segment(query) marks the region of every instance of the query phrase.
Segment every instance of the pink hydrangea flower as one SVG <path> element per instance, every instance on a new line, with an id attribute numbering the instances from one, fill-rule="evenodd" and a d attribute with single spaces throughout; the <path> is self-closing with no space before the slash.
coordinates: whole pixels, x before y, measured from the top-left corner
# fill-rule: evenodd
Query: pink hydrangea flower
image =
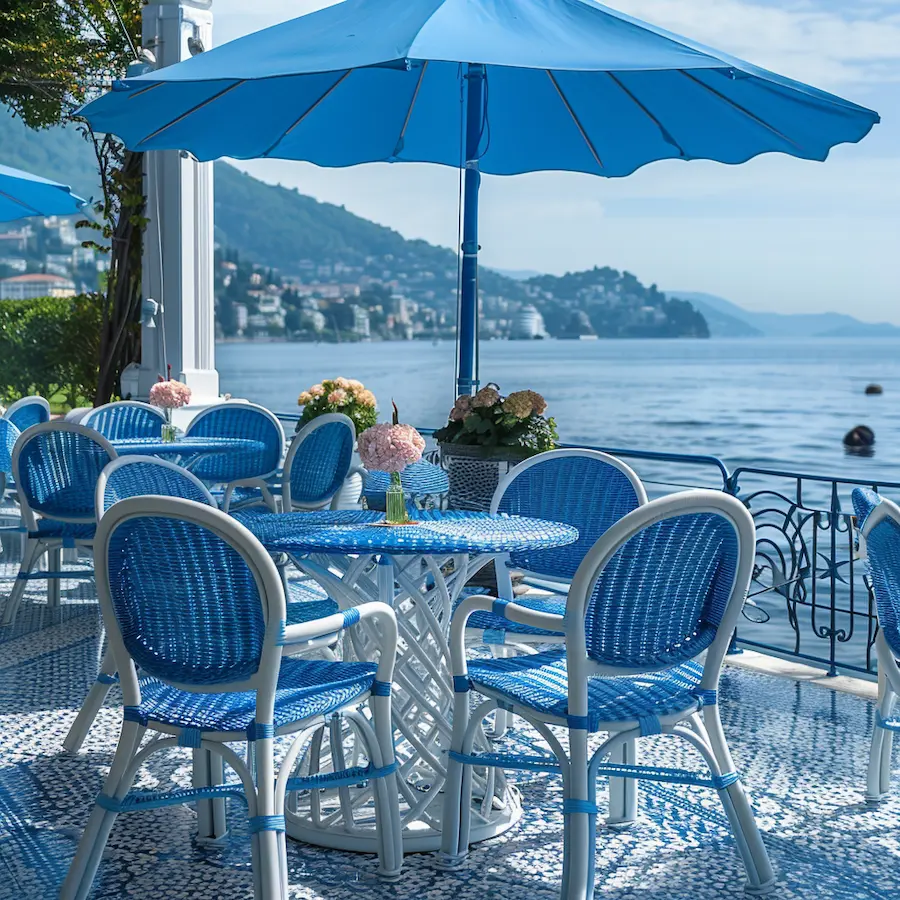
<path id="1" fill-rule="evenodd" d="M 314 397 L 322 396 L 326 392 L 322 384 L 315 384 L 309 389 L 309 393 Z"/>
<path id="2" fill-rule="evenodd" d="M 491 407 L 500 401 L 500 394 L 494 387 L 486 386 L 476 393 L 471 402 L 472 408 Z"/>
<path id="3" fill-rule="evenodd" d="M 425 441 L 413 426 L 402 424 L 393 425 L 382 423 L 367 429 L 358 436 L 359 455 L 364 465 L 370 470 L 389 472 L 401 472 L 409 465 L 419 461 L 425 446 Z"/>
<path id="4" fill-rule="evenodd" d="M 309 391 L 305 391 L 300 394 L 298 401 L 298 405 L 302 405 L 301 406 L 309 404 L 313 399 L 313 395 Z"/>
<path id="5" fill-rule="evenodd" d="M 152 386 L 149 393 L 149 400 L 152 405 L 165 409 L 176 409 L 189 404 L 191 397 L 191 389 L 183 383 L 176 380 L 165 380 L 160 377 L 157 383 Z"/>
<path id="6" fill-rule="evenodd" d="M 342 388 L 337 388 L 330 392 L 327 397 L 328 402 L 332 404 L 339 405 L 346 402 L 348 398 L 347 392 Z"/>

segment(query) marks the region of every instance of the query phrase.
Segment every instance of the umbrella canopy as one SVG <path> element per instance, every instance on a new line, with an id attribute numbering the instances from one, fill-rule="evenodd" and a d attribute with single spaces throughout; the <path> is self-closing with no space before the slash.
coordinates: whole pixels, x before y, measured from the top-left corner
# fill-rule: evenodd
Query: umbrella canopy
<path id="1" fill-rule="evenodd" d="M 77 212 L 88 202 L 71 193 L 70 187 L 40 177 L 18 169 L 0 165 L 0 221 L 8 221 L 31 216 L 69 215 Z"/>
<path id="2" fill-rule="evenodd" d="M 708 159 L 737 164 L 770 150 L 821 161 L 836 143 L 860 140 L 879 118 L 871 111 L 636 20 L 588 0 L 349 0 L 239 39 L 165 69 L 123 81 L 83 111 L 95 129 L 117 133 L 132 150 L 187 149 L 202 161 L 219 157 L 299 159 L 330 167 L 381 161 L 426 162 L 460 166 L 467 158 L 464 146 L 467 63 L 483 64 L 483 111 L 477 161 L 483 173 L 506 175 L 539 170 L 569 170 L 607 176 L 625 176 L 646 163 L 663 158 Z"/>
<path id="3" fill-rule="evenodd" d="M 477 387 L 477 199 L 480 173 L 507 175 L 540 170 L 575 171 L 610 177 L 627 175 L 651 161 L 707 159 L 736 164 L 770 151 L 823 161 L 834 144 L 861 140 L 878 120 L 876 113 L 832 95 L 772 73 L 587 0 L 346 0 L 336 5 L 249 35 L 165 69 L 122 81 L 81 111 L 96 131 L 117 133 L 131 150 L 186 149 L 201 161 L 219 157 L 296 159 L 334 168 L 378 161 L 434 163 L 466 168 L 462 279 L 458 329 L 459 350 L 458 391 Z"/>

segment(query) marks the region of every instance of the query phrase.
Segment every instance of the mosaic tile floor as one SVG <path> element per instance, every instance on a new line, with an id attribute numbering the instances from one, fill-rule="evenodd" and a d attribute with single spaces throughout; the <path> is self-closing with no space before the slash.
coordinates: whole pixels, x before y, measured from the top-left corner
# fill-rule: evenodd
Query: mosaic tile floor
<path id="1" fill-rule="evenodd" d="M 873 706 L 855 697 L 767 676 L 732 670 L 722 679 L 722 710 L 732 749 L 755 800 L 759 821 L 780 880 L 773 897 L 824 900 L 897 898 L 900 891 L 900 772 L 893 797 L 877 808 L 863 804 L 867 746 L 873 723 Z M 80 756 L 67 756 L 61 750 L 62 739 L 96 673 L 100 621 L 91 582 L 63 582 L 63 608 L 51 612 L 41 601 L 45 584 L 35 581 L 15 626 L 0 632 L 0 900 L 39 900 L 55 897 L 114 748 L 120 718 L 115 696 L 102 712 Z M 341 900 L 360 897 L 426 900 L 551 900 L 558 897 L 561 863 L 562 818 L 559 781 L 551 776 L 518 782 L 526 812 L 520 824 L 504 836 L 477 846 L 464 869 L 448 874 L 438 869 L 431 855 L 408 855 L 400 883 L 386 885 L 375 878 L 375 859 L 288 842 L 292 897 Z M 617 900 L 695 900 L 742 897 L 743 875 L 715 795 L 696 788 L 648 785 L 643 791 L 639 826 L 624 832 L 598 831 L 597 895 Z M 195 812 L 187 806 L 119 817 L 92 895 L 96 898 L 239 900 L 252 897 L 247 834 L 240 805 L 230 810 L 231 834 L 221 847 L 194 842 Z M 156 757 L 141 779 L 143 787 L 187 782 L 190 772 L 185 750 L 166 758 Z M 680 745 L 667 738 L 645 740 L 644 760 L 677 764 Z M 0 598 L 8 591 L 16 538 L 4 535 L 0 571 Z"/>

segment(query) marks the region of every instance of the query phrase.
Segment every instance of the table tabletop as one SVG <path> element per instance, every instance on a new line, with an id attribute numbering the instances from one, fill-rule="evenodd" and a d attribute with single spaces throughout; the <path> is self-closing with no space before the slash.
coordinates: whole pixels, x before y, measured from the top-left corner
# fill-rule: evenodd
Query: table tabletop
<path id="1" fill-rule="evenodd" d="M 571 544 L 578 540 L 578 531 L 574 527 L 541 519 L 463 511 L 420 510 L 416 512 L 417 523 L 397 526 L 385 526 L 383 512 L 357 510 L 286 513 L 271 513 L 260 509 L 235 513 L 235 518 L 244 524 L 270 552 L 418 555 L 437 554 L 483 554 L 546 549 Z"/>
<path id="2" fill-rule="evenodd" d="M 160 438 L 138 438 L 118 439 L 111 442 L 118 455 L 179 456 L 231 452 L 259 451 L 264 449 L 263 442 L 251 439 L 220 437 L 181 437 L 172 442 L 165 442 Z"/>

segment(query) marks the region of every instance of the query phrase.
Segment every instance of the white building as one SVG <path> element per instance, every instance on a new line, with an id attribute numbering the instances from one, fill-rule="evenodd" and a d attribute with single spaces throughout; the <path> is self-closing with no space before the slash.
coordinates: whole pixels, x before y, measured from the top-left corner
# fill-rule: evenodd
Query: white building
<path id="1" fill-rule="evenodd" d="M 43 297 L 51 297 L 64 298 L 76 296 L 76 290 L 74 282 L 67 277 L 60 275 L 31 273 L 0 279 L 0 300 L 24 300 Z"/>
<path id="2" fill-rule="evenodd" d="M 542 338 L 547 336 L 543 318 L 539 311 L 532 305 L 528 304 L 521 307 L 515 316 L 512 323 L 511 336 L 518 339 L 529 339 Z"/>
<path id="3" fill-rule="evenodd" d="M 368 310 L 358 305 L 354 305 L 351 307 L 354 317 L 353 332 L 363 337 L 370 337 L 370 319 Z"/>

